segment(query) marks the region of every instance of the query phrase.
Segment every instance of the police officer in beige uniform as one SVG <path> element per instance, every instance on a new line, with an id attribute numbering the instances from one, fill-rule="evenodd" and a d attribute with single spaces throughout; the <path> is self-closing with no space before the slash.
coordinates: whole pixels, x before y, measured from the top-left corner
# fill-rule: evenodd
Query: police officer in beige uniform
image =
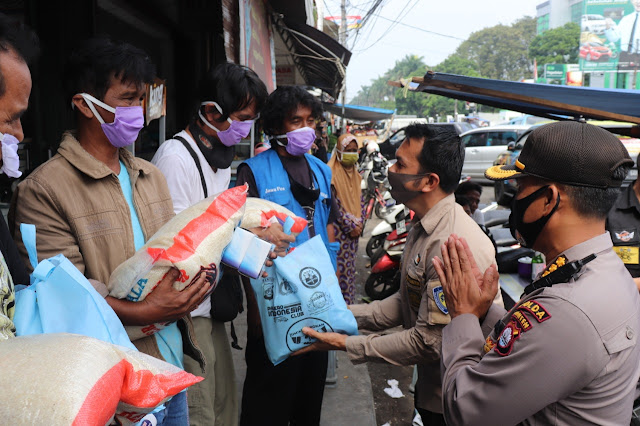
<path id="1" fill-rule="evenodd" d="M 442 249 L 442 258 L 434 259 L 452 321 L 444 328 L 442 347 L 443 398 L 445 418 L 449 425 L 580 424 L 629 425 L 635 389 L 640 373 L 640 349 L 637 338 L 640 327 L 640 297 L 631 277 L 612 248 L 610 236 L 605 230 L 605 219 L 619 192 L 619 188 L 633 162 L 618 139 L 603 129 L 580 122 L 557 122 L 540 127 L 531 133 L 515 166 L 495 166 L 484 173 L 490 179 L 518 178 L 518 191 L 512 205 L 511 230 L 522 244 L 544 253 L 549 263 L 536 281 L 526 288 L 521 300 L 508 312 L 490 304 L 499 284 L 495 266 L 486 269 L 475 261 L 475 250 L 453 235 Z"/>
<path id="2" fill-rule="evenodd" d="M 319 333 L 307 328 L 302 330 L 321 341 L 308 349 L 331 349 L 346 350 L 352 362 L 383 361 L 398 365 L 418 365 L 415 404 L 426 425 L 443 425 L 440 377 L 441 330 L 450 320 L 441 287 L 431 261 L 433 257 L 440 254 L 440 247 L 451 233 L 465 235 L 478 257 L 478 262 L 484 269 L 495 262 L 495 250 L 490 240 L 455 200 L 453 193 L 458 184 L 464 157 L 464 149 L 455 133 L 436 126 L 413 124 L 405 129 L 406 138 L 396 153 L 397 163 L 390 168 L 389 175 L 393 198 L 415 211 L 416 219 L 408 236 L 402 263 L 400 291 L 383 301 L 349 307 L 356 317 L 360 328 L 373 331 L 379 331 L 402 325 L 406 330 L 385 335 L 375 334 L 348 337 L 335 333 Z M 502 307 L 502 300 L 499 292 L 495 300 Z"/>

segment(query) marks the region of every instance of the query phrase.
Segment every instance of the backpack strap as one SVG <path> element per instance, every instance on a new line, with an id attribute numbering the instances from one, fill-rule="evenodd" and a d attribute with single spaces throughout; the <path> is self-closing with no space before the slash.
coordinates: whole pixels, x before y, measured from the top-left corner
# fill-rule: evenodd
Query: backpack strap
<path id="1" fill-rule="evenodd" d="M 197 167 L 201 180 L 204 196 L 206 199 L 208 196 L 208 192 L 206 183 L 202 168 L 199 160 L 195 152 L 190 145 L 183 137 L 179 136 L 175 136 L 174 138 L 180 141 L 190 154 L 194 161 Z"/>

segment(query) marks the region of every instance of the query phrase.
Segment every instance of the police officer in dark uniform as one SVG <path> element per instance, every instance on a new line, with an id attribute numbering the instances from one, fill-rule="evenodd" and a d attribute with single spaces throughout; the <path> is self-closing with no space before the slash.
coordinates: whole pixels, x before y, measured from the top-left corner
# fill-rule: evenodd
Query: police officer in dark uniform
<path id="1" fill-rule="evenodd" d="M 606 229 L 610 232 L 614 250 L 622 260 L 640 291 L 640 180 L 636 180 L 621 192 L 613 207 L 608 214 L 606 224 Z"/>

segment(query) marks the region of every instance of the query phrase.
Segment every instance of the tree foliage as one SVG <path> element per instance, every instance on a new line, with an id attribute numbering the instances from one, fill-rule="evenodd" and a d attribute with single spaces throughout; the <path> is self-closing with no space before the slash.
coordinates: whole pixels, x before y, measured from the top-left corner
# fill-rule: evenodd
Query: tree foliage
<path id="1" fill-rule="evenodd" d="M 392 87 L 386 83 L 390 80 L 396 80 L 410 76 L 417 75 L 424 75 L 427 69 L 422 57 L 415 55 L 408 55 L 395 63 L 394 67 L 390 69 L 377 79 L 372 81 L 371 85 L 366 86 L 362 86 L 357 94 L 351 101 L 352 104 L 391 109 L 396 109 L 396 103 L 395 98 L 396 88 Z"/>
<path id="2" fill-rule="evenodd" d="M 456 51 L 457 55 L 476 64 L 480 75 L 488 78 L 513 81 L 525 78 L 531 78 L 533 73 L 532 62 L 528 55 L 529 46 L 536 34 L 536 22 L 534 18 L 525 17 L 508 26 L 504 25 L 498 25 L 480 30 L 471 34 L 468 39 L 461 44 Z"/>
<path id="3" fill-rule="evenodd" d="M 577 63 L 579 59 L 578 56 L 579 52 L 580 26 L 572 22 L 564 25 L 564 26 L 548 30 L 534 38 L 531 43 L 529 49 L 529 56 L 536 59 L 538 66 L 550 63 Z"/>

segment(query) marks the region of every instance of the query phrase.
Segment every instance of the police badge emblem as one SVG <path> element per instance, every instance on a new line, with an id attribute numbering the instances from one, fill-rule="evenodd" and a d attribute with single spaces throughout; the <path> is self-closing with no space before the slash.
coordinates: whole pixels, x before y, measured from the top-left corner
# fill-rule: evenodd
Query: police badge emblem
<path id="1" fill-rule="evenodd" d="M 631 232 L 625 230 L 619 233 L 615 232 L 615 236 L 621 241 L 623 242 L 627 242 L 634 238 L 635 231 Z"/>
<path id="2" fill-rule="evenodd" d="M 438 287 L 433 288 L 433 295 L 436 305 L 440 310 L 442 312 L 446 315 L 448 315 L 448 310 L 447 308 L 442 286 L 438 286 Z"/>

